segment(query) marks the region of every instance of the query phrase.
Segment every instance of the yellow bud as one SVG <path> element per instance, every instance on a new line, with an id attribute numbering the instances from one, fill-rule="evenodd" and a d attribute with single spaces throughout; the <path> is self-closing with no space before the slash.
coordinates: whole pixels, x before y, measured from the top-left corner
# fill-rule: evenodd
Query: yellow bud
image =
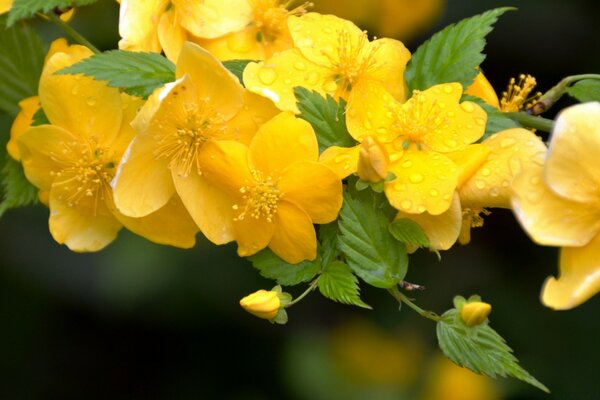
<path id="1" fill-rule="evenodd" d="M 478 302 L 476 301 L 465 304 L 462 308 L 460 312 L 462 320 L 467 326 L 471 327 L 479 325 L 486 321 L 487 318 L 490 313 L 492 308 L 490 304 L 483 302 Z"/>
<path id="2" fill-rule="evenodd" d="M 271 320 L 275 318 L 279 312 L 281 305 L 279 293 L 275 291 L 269 291 L 261 289 L 241 299 L 240 304 L 246 311 L 260 318 Z"/>
<path id="3" fill-rule="evenodd" d="M 380 181 L 386 178 L 389 161 L 387 152 L 383 145 L 379 143 L 376 139 L 368 135 L 361 144 L 357 169 L 357 173 L 362 180 L 375 183 Z"/>

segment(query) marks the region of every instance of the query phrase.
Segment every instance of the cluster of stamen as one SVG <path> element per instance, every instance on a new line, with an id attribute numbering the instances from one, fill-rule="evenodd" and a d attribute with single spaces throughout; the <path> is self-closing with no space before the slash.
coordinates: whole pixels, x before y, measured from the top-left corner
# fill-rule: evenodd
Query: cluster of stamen
<path id="1" fill-rule="evenodd" d="M 330 54 L 322 53 L 330 58 L 334 68 L 334 79 L 338 85 L 336 96 L 345 97 L 347 96 L 360 77 L 376 67 L 378 61 L 375 56 L 377 50 L 377 46 L 369 46 L 369 42 L 366 31 L 362 33 L 357 40 L 347 31 L 340 31 L 337 35 L 338 39 L 337 50 L 337 58 L 333 59 Z"/>
<path id="2" fill-rule="evenodd" d="M 414 144 L 419 150 L 423 146 L 425 137 L 432 132 L 444 129 L 449 123 L 448 119 L 442 108 L 438 106 L 437 100 L 430 101 L 421 91 L 414 90 L 412 100 L 404 105 L 400 112 L 396 112 L 396 117 L 394 123 L 393 129 L 399 133 L 399 138 L 404 149 L 406 149 Z"/>
<path id="3" fill-rule="evenodd" d="M 506 112 L 517 112 L 524 108 L 527 108 L 533 105 L 542 96 L 541 92 L 531 94 L 537 83 L 535 78 L 530 75 L 520 74 L 518 82 L 513 78 L 510 79 L 507 91 L 503 92 L 500 104 L 501 111 Z"/>
<path id="4" fill-rule="evenodd" d="M 233 221 L 241 221 L 247 218 L 259 219 L 264 218 L 269 222 L 273 222 L 273 219 L 277 212 L 279 200 L 283 197 L 283 193 L 277 188 L 277 181 L 270 176 L 264 178 L 260 171 L 254 170 L 251 171 L 255 182 L 248 183 L 239 189 L 242 196 L 242 204 L 237 204 L 233 205 L 233 209 L 239 212 Z"/>
<path id="5" fill-rule="evenodd" d="M 257 40 L 269 43 L 277 39 L 282 37 L 287 29 L 287 20 L 288 16 L 300 16 L 306 13 L 308 8 L 313 6 L 311 2 L 306 2 L 292 9 L 288 9 L 294 1 L 290 0 L 285 3 L 281 4 L 279 0 L 254 0 L 252 4 L 253 22 L 259 33 Z"/>

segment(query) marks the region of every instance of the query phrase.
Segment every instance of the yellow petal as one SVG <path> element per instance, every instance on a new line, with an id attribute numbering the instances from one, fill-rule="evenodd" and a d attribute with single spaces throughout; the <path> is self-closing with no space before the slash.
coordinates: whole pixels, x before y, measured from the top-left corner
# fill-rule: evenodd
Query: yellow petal
<path id="1" fill-rule="evenodd" d="M 336 173 L 341 180 L 356 172 L 358 163 L 360 149 L 360 145 L 349 148 L 334 146 L 327 148 L 320 156 L 320 162 L 331 168 Z"/>
<path id="2" fill-rule="evenodd" d="M 13 159 L 18 160 L 21 158 L 18 144 L 18 139 L 32 124 L 34 115 L 40 107 L 38 96 L 32 96 L 19 102 L 20 111 L 15 118 L 11 127 L 10 134 L 10 139 L 7 144 L 7 150 L 9 154 Z"/>
<path id="3" fill-rule="evenodd" d="M 433 215 L 438 215 L 446 211 L 450 207 L 458 179 L 458 169 L 454 163 L 444 155 L 415 150 L 407 150 L 399 160 L 390 166 L 390 170 L 397 178 L 385 184 L 385 192 L 391 205 L 401 211 L 412 214 L 419 214 L 427 211 Z"/>
<path id="4" fill-rule="evenodd" d="M 40 189 L 45 191 L 49 191 L 55 178 L 54 173 L 63 169 L 65 165 L 66 160 L 76 160 L 80 158 L 80 154 L 77 154 L 71 146 L 65 146 L 66 143 L 76 142 L 79 139 L 69 132 L 59 127 L 50 125 L 42 125 L 26 130 L 18 139 L 18 143 L 25 175 L 30 182 Z"/>
<path id="5" fill-rule="evenodd" d="M 136 129 L 131 125 L 138 112 L 146 102 L 139 97 L 131 96 L 125 93 L 121 93 L 122 107 L 122 122 L 117 136 L 110 146 L 111 151 L 115 152 L 115 158 L 120 159 L 134 138 L 138 133 Z"/>
<path id="6" fill-rule="evenodd" d="M 220 60 L 264 60 L 267 56 L 263 47 L 257 39 L 258 31 L 255 26 L 249 26 L 244 29 L 213 39 L 198 39 L 197 43 L 208 51 Z"/>
<path id="7" fill-rule="evenodd" d="M 39 95 L 41 104 L 50 122 L 54 125 L 62 127 L 77 135 L 84 137 L 103 146 L 112 143 L 118 132 L 121 125 L 122 114 L 121 109 L 122 105 L 119 89 L 107 87 L 106 82 L 97 81 L 90 77 L 78 75 L 54 75 L 55 72 L 92 55 L 90 50 L 82 46 L 73 46 L 72 53 L 57 53 L 49 59 L 40 78 Z"/>
<path id="8" fill-rule="evenodd" d="M 44 64 L 46 64 L 49 59 L 55 54 L 60 52 L 69 53 L 73 51 L 78 52 L 78 46 L 70 46 L 65 38 L 59 38 L 51 42 L 49 49 L 45 57 Z"/>
<path id="9" fill-rule="evenodd" d="M 237 252 L 239 256 L 244 257 L 250 256 L 267 247 L 273 236 L 275 229 L 275 223 L 267 221 L 265 218 L 256 218 L 248 217 L 241 220 L 236 220 L 233 224 L 235 239 L 237 241 L 238 247 Z"/>
<path id="10" fill-rule="evenodd" d="M 11 9 L 13 1 L 14 0 L 0 0 L 0 14 L 3 14 L 7 12 Z"/>
<path id="11" fill-rule="evenodd" d="M 195 244 L 195 238 L 198 228 L 183 205 L 178 196 L 172 196 L 170 200 L 161 208 L 155 212 L 141 218 L 133 218 L 124 216 L 115 210 L 114 215 L 127 229 L 153 242 L 183 248 L 192 248 Z"/>
<path id="12" fill-rule="evenodd" d="M 249 158 L 253 167 L 273 177 L 280 175 L 286 167 L 300 161 L 317 161 L 319 156 L 317 139 L 312 126 L 304 120 L 294 117 L 292 113 L 286 112 L 278 115 L 260 127 L 249 147 Z"/>
<path id="13" fill-rule="evenodd" d="M 449 158 L 459 167 L 459 174 L 457 186 L 460 187 L 478 170 L 485 161 L 490 153 L 490 149 L 486 146 L 482 144 L 472 144 L 459 151 L 448 153 L 445 155 Z"/>
<path id="14" fill-rule="evenodd" d="M 455 193 L 450 208 L 446 211 L 439 215 L 432 215 L 426 212 L 421 214 L 411 214 L 400 212 L 396 215 L 395 219 L 408 218 L 418 223 L 429 239 L 431 247 L 438 250 L 447 250 L 451 248 L 457 240 L 461 231 L 462 219 L 462 210 L 458 194 Z"/>
<path id="15" fill-rule="evenodd" d="M 554 309 L 569 309 L 577 306 L 586 301 L 600 291 L 600 236 L 596 236 L 593 240 L 583 247 L 562 247 L 560 257 L 560 274 L 559 278 L 549 277 L 546 281 L 542 290 L 541 299 L 543 304 Z"/>
<path id="16" fill-rule="evenodd" d="M 180 53 L 187 38 L 187 35 L 185 31 L 180 25 L 177 20 L 177 14 L 173 8 L 172 8 L 161 15 L 158 23 L 157 32 L 160 45 L 168 59 L 174 62 L 178 60 Z"/>
<path id="17" fill-rule="evenodd" d="M 221 63 L 205 50 L 193 43 L 186 42 L 180 54 L 176 68 L 176 75 L 178 78 L 184 76 L 185 74 L 189 75 L 196 88 L 197 98 L 208 100 L 208 107 L 219 112 L 221 117 L 225 120 L 231 119 L 241 108 L 243 104 L 243 88 L 235 76 L 232 75 Z"/>
<path id="18" fill-rule="evenodd" d="M 172 0 L 173 7 L 175 8 L 180 22 L 182 26 L 195 36 L 205 38 L 215 38 L 231 32 L 237 31 L 243 28 L 250 22 L 251 14 L 250 3 L 246 0 L 230 0 L 226 1 L 218 0 L 205 0 L 201 1 L 193 0 Z"/>
<path id="19" fill-rule="evenodd" d="M 136 51 L 145 51 L 160 52 L 161 48 L 158 39 L 156 26 L 160 16 L 168 4 L 168 0 L 122 0 L 120 8 L 119 23 L 119 32 L 121 39 L 119 42 L 119 48 L 123 50 Z"/>
<path id="20" fill-rule="evenodd" d="M 234 239 L 233 232 L 233 221 L 234 215 L 232 198 L 218 187 L 214 185 L 202 176 L 195 174 L 191 174 L 186 177 L 182 177 L 174 173 L 173 178 L 177 191 L 190 215 L 195 223 L 206 237 L 212 242 L 218 245 L 228 243 Z"/>
<path id="21" fill-rule="evenodd" d="M 374 61 L 373 66 L 369 68 L 366 74 L 363 78 L 368 81 L 374 80 L 380 82 L 391 95 L 396 99 L 403 102 L 407 96 L 407 86 L 404 77 L 404 69 L 411 57 L 410 53 L 403 43 L 397 40 L 386 38 L 381 38 L 367 44 L 366 53 L 373 52 L 370 55 Z"/>
<path id="22" fill-rule="evenodd" d="M 388 92 L 382 84 L 375 82 L 364 81 L 358 83 L 353 89 L 348 100 L 348 106 L 346 116 L 346 121 L 349 133 L 357 140 L 360 141 L 367 136 L 373 136 L 382 142 L 388 142 L 394 139 L 398 134 L 394 127 L 395 116 L 401 104 Z"/>
<path id="23" fill-rule="evenodd" d="M 298 207 L 293 204 L 286 201 L 281 201 L 278 207 L 276 224 L 274 233 L 269 244 L 270 249 L 281 258 L 291 264 L 295 264 L 305 260 L 314 260 L 316 257 L 317 243 L 315 230 L 309 215 Z"/>
<path id="24" fill-rule="evenodd" d="M 342 204 L 342 186 L 340 178 L 330 168 L 318 163 L 309 161 L 295 163 L 289 166 L 284 172 L 278 187 L 284 195 L 284 199 L 293 203 L 307 213 L 310 217 L 313 223 L 323 224 L 333 221 L 337 216 Z"/>
<path id="25" fill-rule="evenodd" d="M 478 97 L 483 100 L 488 104 L 498 109 L 500 106 L 498 97 L 494 89 L 488 80 L 482 72 L 479 72 L 475 78 L 472 84 L 465 90 L 465 94 Z"/>
<path id="26" fill-rule="evenodd" d="M 243 80 L 247 89 L 272 100 L 281 111 L 292 111 L 299 114 L 293 88 L 299 86 L 318 92 L 324 96 L 328 93 L 333 94 L 337 88 L 329 69 L 315 64 L 308 60 L 296 49 L 290 49 L 274 55 L 263 62 L 248 64 L 244 71 Z"/>
<path id="27" fill-rule="evenodd" d="M 248 91 L 244 89 L 244 105 L 240 111 L 227 123 L 227 131 L 225 136 L 233 138 L 245 144 L 249 144 L 254 135 L 258 131 L 259 127 L 278 114 L 279 110 L 275 106 L 271 100 Z"/>
<path id="28" fill-rule="evenodd" d="M 50 193 L 50 211 L 49 226 L 52 236 L 58 243 L 67 245 L 70 250 L 77 252 L 91 252 L 101 250 L 113 241 L 122 226 L 109 210 L 104 201 L 97 201 L 93 198 L 84 198 L 77 206 L 71 207 L 58 197 L 53 189 Z"/>
<path id="29" fill-rule="evenodd" d="M 598 160 L 600 156 L 600 102 L 591 102 L 576 105 L 563 110 L 557 118 L 549 147 L 545 171 L 545 179 L 550 188 L 563 197 L 582 202 L 600 202 L 600 170 L 598 166 Z"/>
<path id="30" fill-rule="evenodd" d="M 154 140 L 151 136 L 140 134 L 133 140 L 121 161 L 112 183 L 115 204 L 119 211 L 126 216 L 139 218 L 155 212 L 167 204 L 175 192 L 170 171 L 168 167 L 168 159 L 155 159 L 154 152 L 156 145 Z"/>
<path id="31" fill-rule="evenodd" d="M 600 209 L 596 206 L 584 203 L 578 203 L 558 196 L 544 184 L 542 177 L 542 167 L 538 165 L 532 165 L 514 178 L 512 186 L 513 194 L 511 199 L 512 207 L 517 218 L 525 230 L 536 243 L 544 245 L 561 246 L 584 246 L 600 232 Z"/>
<path id="32" fill-rule="evenodd" d="M 510 208 L 511 186 L 514 177 L 523 170 L 542 163 L 545 156 L 545 146 L 539 137 L 529 130 L 518 128 L 498 132 L 487 139 L 481 144 L 490 150 L 485 161 L 460 189 L 461 202 L 463 206 L 476 208 L 487 207 L 493 207 Z"/>
<path id="33" fill-rule="evenodd" d="M 241 143 L 234 141 L 210 141 L 205 144 L 200 151 L 198 156 L 201 161 L 202 175 L 213 184 L 224 190 L 235 200 L 241 197 L 240 188 L 254 181 L 248 165 L 248 147 Z"/>

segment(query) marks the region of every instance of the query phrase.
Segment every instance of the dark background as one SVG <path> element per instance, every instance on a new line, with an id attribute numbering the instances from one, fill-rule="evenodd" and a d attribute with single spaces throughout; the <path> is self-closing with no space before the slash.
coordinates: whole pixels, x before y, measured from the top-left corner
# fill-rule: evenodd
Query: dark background
<path id="1" fill-rule="evenodd" d="M 155 245 L 122 231 L 114 243 L 98 254 L 75 254 L 53 242 L 47 228 L 48 211 L 42 205 L 8 212 L 0 223 L 0 399 L 79 399 L 83 398 L 172 399 L 205 398 L 234 399 L 421 399 L 420 393 L 426 389 L 436 355 L 434 325 L 405 308 L 400 311 L 387 293 L 363 285 L 362 298 L 376 310 L 366 311 L 330 302 L 315 293 L 289 311 L 290 321 L 286 326 L 271 325 L 244 312 L 237 303 L 242 296 L 274 284 L 261 278 L 249 263 L 236 257 L 234 245 L 214 247 L 201 238 L 193 250 L 184 251 Z M 539 290 L 546 276 L 557 273 L 557 249 L 533 246 L 508 210 L 496 210 L 486 219 L 484 229 L 474 230 L 472 244 L 443 252 L 441 262 L 428 252 L 413 255 L 407 281 L 426 284 L 428 290 L 416 296 L 420 306 L 439 312 L 451 307 L 452 296 L 477 293 L 493 305 L 492 326 L 506 338 L 524 367 L 553 390 L 550 396 L 515 381 L 501 380 L 494 386 L 503 399 L 600 399 L 600 386 L 598 382 L 600 315 L 600 296 L 569 312 L 553 312 L 539 304 Z M 600 9 L 595 1 L 488 1 L 448 0 L 437 24 L 406 44 L 413 52 L 421 41 L 445 25 L 494 7 L 514 4 L 520 9 L 504 15 L 489 38 L 484 71 L 499 93 L 510 77 L 527 72 L 537 77 L 541 91 L 548 89 L 568 74 L 600 72 Z M 356 324 L 367 326 L 383 338 L 409 344 L 403 364 L 413 377 L 400 385 L 382 379 L 360 380 L 342 367 L 348 359 L 340 338 Z M 115 2 L 103 1 L 78 11 L 72 24 L 103 50 L 116 47 L 118 9 Z M 379 362 L 381 354 L 374 353 L 364 367 L 380 378 L 388 371 Z M 38 27 L 48 42 L 61 34 L 42 23 Z M 2 116 L 1 126 L 6 133 L 11 120 Z M 290 289 L 297 296 L 304 288 Z"/>

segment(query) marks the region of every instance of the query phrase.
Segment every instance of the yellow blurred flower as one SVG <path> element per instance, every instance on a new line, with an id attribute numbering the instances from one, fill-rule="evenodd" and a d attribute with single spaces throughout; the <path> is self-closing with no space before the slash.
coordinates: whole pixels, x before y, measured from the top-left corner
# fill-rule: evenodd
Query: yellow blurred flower
<path id="1" fill-rule="evenodd" d="M 318 162 L 318 146 L 315 134 L 310 124 L 303 120 L 295 118 L 291 113 L 282 113 L 262 125 L 248 146 L 236 141 L 211 141 L 204 145 L 200 155 L 204 177 L 214 185 L 223 189 L 230 196 L 229 200 L 211 212 L 221 219 L 219 226 L 231 225 L 234 239 L 238 242 L 238 255 L 249 256 L 267 247 L 284 260 L 293 264 L 316 257 L 317 242 L 313 224 L 323 224 L 335 220 L 342 203 L 342 183 L 332 170 Z"/>
<path id="2" fill-rule="evenodd" d="M 11 9 L 13 1 L 14 0 L 0 0 L 0 14 L 3 14 L 7 12 Z"/>
<path id="3" fill-rule="evenodd" d="M 531 168 L 523 170 L 515 179 L 513 186 L 514 193 L 512 203 L 516 216 L 532 239 L 539 244 L 555 246 L 561 246 L 559 278 L 550 277 L 546 280 L 541 296 L 542 303 L 554 309 L 570 309 L 584 302 L 600 290 L 600 203 L 598 159 L 600 155 L 600 102 L 579 104 L 565 109 L 557 117 L 544 165 L 540 163 Z"/>
<path id="4" fill-rule="evenodd" d="M 272 99 L 280 110 L 298 112 L 293 87 L 300 86 L 317 91 L 322 94 L 330 94 L 337 98 L 341 97 L 346 99 L 358 82 L 376 82 L 383 86 L 397 99 L 401 101 L 405 99 L 405 84 L 403 76 L 404 68 L 410 57 L 410 53 L 400 41 L 385 38 L 369 41 L 367 35 L 351 22 L 332 15 L 323 15 L 315 13 L 309 13 L 299 17 L 293 16 L 288 17 L 288 24 L 295 48 L 275 54 L 263 62 L 248 64 L 244 72 L 244 82 L 247 89 Z"/>

